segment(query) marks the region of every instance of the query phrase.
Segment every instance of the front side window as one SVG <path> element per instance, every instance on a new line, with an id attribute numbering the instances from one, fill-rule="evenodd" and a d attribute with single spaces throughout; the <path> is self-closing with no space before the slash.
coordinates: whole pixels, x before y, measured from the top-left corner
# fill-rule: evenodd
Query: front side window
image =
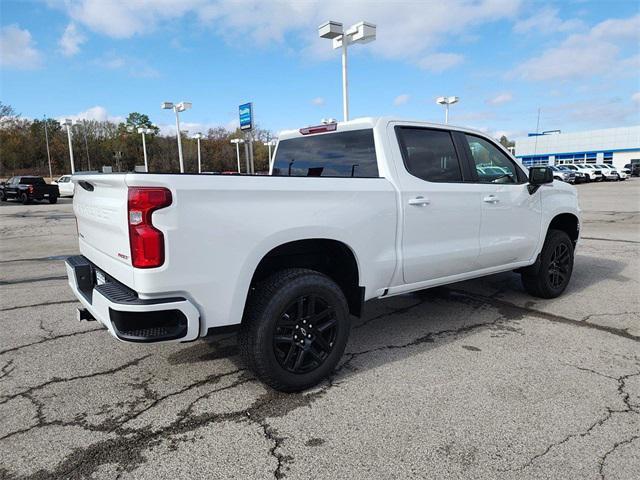
<path id="1" fill-rule="evenodd" d="M 489 142 L 479 137 L 471 135 L 465 135 L 471 152 L 478 178 L 479 183 L 518 183 L 518 167 L 502 152 L 496 147 Z"/>
<path id="2" fill-rule="evenodd" d="M 407 127 L 397 127 L 397 134 L 405 165 L 409 173 L 421 179 L 431 182 L 463 182 L 460 164 L 450 132 L 446 131 Z"/>
<path id="3" fill-rule="evenodd" d="M 379 176 L 372 128 L 342 132 L 309 136 L 283 140 L 279 142 L 273 168 L 272 175 L 277 176 L 334 177 L 363 177 L 370 178 Z"/>

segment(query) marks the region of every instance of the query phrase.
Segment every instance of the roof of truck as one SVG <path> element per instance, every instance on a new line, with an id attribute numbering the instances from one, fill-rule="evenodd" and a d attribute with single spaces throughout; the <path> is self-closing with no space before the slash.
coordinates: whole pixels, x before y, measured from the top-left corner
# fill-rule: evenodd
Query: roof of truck
<path id="1" fill-rule="evenodd" d="M 277 139 L 281 140 L 303 136 L 300 130 L 305 128 L 314 127 L 318 127 L 331 124 L 336 124 L 336 129 L 328 133 L 365 128 L 371 128 L 391 122 L 436 128 L 443 128 L 477 134 L 483 136 L 488 136 L 485 132 L 480 131 L 466 127 L 453 125 L 430 122 L 422 120 L 384 116 L 378 117 L 363 117 L 357 118 L 347 121 L 331 121 L 324 123 L 319 122 L 318 124 L 307 126 L 300 129 L 294 129 L 281 131 Z M 323 132 L 319 132 L 316 134 L 323 134 Z"/>

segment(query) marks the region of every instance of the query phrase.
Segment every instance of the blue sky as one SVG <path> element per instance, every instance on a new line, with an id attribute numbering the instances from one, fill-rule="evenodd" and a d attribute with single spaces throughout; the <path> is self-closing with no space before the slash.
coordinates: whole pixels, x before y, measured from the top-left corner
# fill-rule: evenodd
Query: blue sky
<path id="1" fill-rule="evenodd" d="M 444 114 L 434 100 L 439 95 L 458 95 L 462 100 L 451 109 L 451 123 L 515 137 L 536 129 L 537 113 L 541 108 L 540 129 L 571 131 L 640 124 L 640 4 L 636 1 L 581 1 L 453 0 L 443 1 L 343 0 L 303 1 L 287 0 L 41 0 L 1 0 L 1 50 L 0 99 L 27 117 L 77 117 L 120 120 L 132 111 L 144 112 L 168 133 L 173 125 L 171 113 L 160 109 L 161 101 L 192 101 L 194 107 L 180 118 L 191 133 L 215 126 L 236 127 L 238 105 L 253 100 L 259 126 L 275 131 L 315 124 L 323 117 L 341 118 L 340 56 L 327 40 L 317 38 L 317 25 L 327 20 L 343 21 L 347 26 L 362 19 L 378 25 L 377 41 L 351 47 L 349 70 L 351 116 L 388 115 L 442 122 Z"/>

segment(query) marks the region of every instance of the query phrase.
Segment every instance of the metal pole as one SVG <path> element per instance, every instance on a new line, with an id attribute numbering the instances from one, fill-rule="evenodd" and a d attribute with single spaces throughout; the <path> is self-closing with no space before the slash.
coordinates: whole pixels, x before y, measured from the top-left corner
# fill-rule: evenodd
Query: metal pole
<path id="1" fill-rule="evenodd" d="M 239 142 L 236 143 L 237 162 L 238 173 L 241 173 L 240 157 L 239 148 Z"/>
<path id="2" fill-rule="evenodd" d="M 200 142 L 201 140 L 198 136 L 197 140 L 198 148 L 198 173 L 201 173 L 201 149 Z"/>
<path id="3" fill-rule="evenodd" d="M 180 173 L 184 173 L 184 169 L 183 156 L 181 140 L 180 128 L 179 117 L 179 113 L 176 107 L 174 105 L 174 111 L 176 115 L 177 140 L 178 144 L 178 148 L 180 168 Z"/>
<path id="4" fill-rule="evenodd" d="M 347 64 L 347 38 L 344 34 L 342 37 L 342 69 L 343 103 L 343 113 L 344 121 L 348 121 L 349 117 L 348 94 Z"/>
<path id="5" fill-rule="evenodd" d="M 245 140 L 244 144 L 245 148 L 246 171 L 247 173 L 251 173 L 250 172 L 249 148 L 247 140 L 247 136 L 245 134 Z"/>
<path id="6" fill-rule="evenodd" d="M 449 105 L 447 102 L 445 105 L 445 124 L 448 124 Z"/>
<path id="7" fill-rule="evenodd" d="M 49 142 L 48 136 L 47 121 L 46 117 L 45 115 L 44 121 L 44 125 L 46 144 L 47 153 L 50 177 L 50 181 L 53 181 L 52 172 L 51 160 Z"/>
<path id="8" fill-rule="evenodd" d="M 269 141 L 268 144 L 268 151 L 269 163 L 269 167 L 271 164 L 272 150 L 271 146 L 272 147 L 271 141 Z"/>
<path id="9" fill-rule="evenodd" d="M 146 145 L 145 134 L 143 130 L 142 134 L 142 138 L 143 150 L 145 169 L 145 172 L 148 172 L 148 161 L 147 156 Z"/>
<path id="10" fill-rule="evenodd" d="M 87 168 L 90 172 L 91 169 L 90 164 L 90 160 L 88 146 L 87 140 L 86 125 L 86 120 L 83 119 L 83 128 L 84 136 L 85 146 L 87 157 Z"/>
<path id="11" fill-rule="evenodd" d="M 253 147 L 253 135 L 250 131 L 249 136 L 249 146 L 250 158 L 251 170 L 251 174 L 255 174 L 254 156 Z"/>
<path id="12" fill-rule="evenodd" d="M 74 158 L 73 153 L 72 140 L 71 125 L 67 125 L 68 138 L 69 150 L 70 158 L 71 170 L 72 176 L 75 172 Z"/>

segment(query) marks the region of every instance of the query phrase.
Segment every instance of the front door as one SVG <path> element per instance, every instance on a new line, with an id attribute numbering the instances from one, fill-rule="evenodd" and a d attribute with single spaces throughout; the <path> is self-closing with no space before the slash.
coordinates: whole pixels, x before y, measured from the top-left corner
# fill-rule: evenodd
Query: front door
<path id="1" fill-rule="evenodd" d="M 481 137 L 465 134 L 468 146 L 467 152 L 471 156 L 476 175 L 477 184 L 482 187 L 481 204 L 482 213 L 481 218 L 479 263 L 482 268 L 491 268 L 532 259 L 538 244 L 542 220 L 540 191 L 531 195 L 527 188 L 527 177 L 518 165 L 494 144 Z"/>

